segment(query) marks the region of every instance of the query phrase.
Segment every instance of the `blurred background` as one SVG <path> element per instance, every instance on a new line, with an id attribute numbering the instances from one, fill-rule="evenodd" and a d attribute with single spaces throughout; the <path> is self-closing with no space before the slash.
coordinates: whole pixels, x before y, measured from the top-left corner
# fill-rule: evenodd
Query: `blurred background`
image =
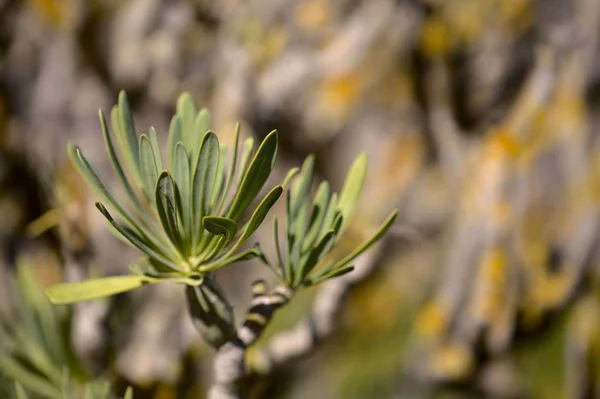
<path id="1" fill-rule="evenodd" d="M 600 1 L 594 0 L 69 0 L 0 0 L 0 322 L 0 397 L 12 397 L 11 379 L 20 374 L 56 385 L 60 370 L 69 369 L 74 381 L 104 380 L 113 382 L 116 395 L 132 384 L 138 398 L 200 398 L 211 382 L 212 350 L 203 344 L 188 319 L 181 287 L 161 284 L 107 300 L 79 304 L 69 309 L 48 306 L 39 287 L 62 280 L 127 273 L 127 264 L 139 256 L 111 235 L 93 204 L 96 200 L 66 159 L 65 142 L 74 138 L 105 179 L 114 182 L 97 120 L 98 107 L 108 112 L 121 88 L 128 92 L 138 132 L 154 126 L 164 142 L 177 97 L 184 90 L 213 114 L 213 129 L 223 141 L 232 141 L 235 122 L 242 123 L 242 135 L 262 138 L 275 127 L 281 132 L 276 178 L 315 152 L 319 177 L 339 188 L 351 160 L 362 150 L 370 153 L 370 169 L 361 204 L 346 241 L 351 246 L 371 232 L 394 207 L 400 211 L 395 227 L 378 251 L 377 264 L 349 289 L 334 333 L 305 358 L 252 379 L 251 398 L 600 398 L 600 140 Z M 233 265 L 217 275 L 241 316 L 250 297 L 250 281 L 269 272 L 257 265 Z M 313 296 L 326 287 L 306 291 L 279 313 L 262 341 L 295 324 L 310 312 Z M 50 341 L 44 325 L 59 331 Z"/>

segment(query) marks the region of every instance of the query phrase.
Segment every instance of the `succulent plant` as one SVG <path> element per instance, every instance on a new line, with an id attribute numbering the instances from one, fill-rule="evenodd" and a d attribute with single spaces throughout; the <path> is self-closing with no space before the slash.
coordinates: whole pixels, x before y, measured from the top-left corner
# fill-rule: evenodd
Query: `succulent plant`
<path id="1" fill-rule="evenodd" d="M 245 219 L 247 211 L 259 196 L 274 166 L 278 141 L 277 131 L 273 131 L 266 136 L 255 152 L 253 138 L 246 139 L 239 155 L 239 123 L 236 128 L 230 164 L 226 165 L 227 149 L 210 129 L 210 115 L 206 109 L 199 110 L 189 94 L 182 94 L 178 100 L 176 113 L 171 122 L 166 148 L 167 158 L 164 162 L 156 132 L 152 127 L 147 134 L 137 135 L 125 92 L 120 92 L 118 104 L 111 111 L 112 130 L 117 139 L 118 155 L 102 111 L 99 116 L 107 152 L 115 173 L 127 197 L 127 203 L 120 201 L 102 180 L 77 146 L 71 142 L 68 146 L 68 153 L 77 170 L 103 201 L 95 204 L 117 236 L 146 255 L 131 267 L 132 275 L 107 277 L 88 281 L 57 284 L 45 290 L 53 304 L 63 304 L 111 295 L 131 290 L 146 284 L 168 280 L 185 285 L 189 311 L 202 336 L 212 346 L 219 347 L 235 337 L 236 327 L 231 306 L 211 272 L 232 263 L 257 257 L 275 273 L 283 288 L 290 294 L 304 286 L 310 286 L 353 270 L 351 262 L 380 238 L 389 229 L 396 216 L 395 210 L 374 235 L 362 245 L 340 260 L 332 260 L 331 252 L 349 223 L 363 188 L 367 167 L 367 155 L 361 153 L 352 165 L 340 194 L 332 193 L 328 182 L 322 182 L 313 196 L 314 156 L 307 157 L 301 170 L 294 168 L 288 172 L 282 184 L 273 186 Z M 243 249 L 244 245 L 263 222 L 267 214 L 283 193 L 287 186 L 286 246 L 280 245 L 278 219 L 273 218 L 277 261 L 272 263 L 257 243 L 251 249 Z"/>
<path id="2" fill-rule="evenodd" d="M 241 251 L 244 244 L 256 230 L 283 191 L 282 185 L 275 186 L 266 194 L 245 224 L 243 218 L 248 208 L 259 194 L 273 169 L 277 148 L 277 131 L 269 133 L 254 153 L 254 138 L 249 138 L 244 142 L 241 157 L 238 157 L 239 129 L 237 124 L 231 164 L 226 168 L 227 147 L 219 143 L 218 137 L 210 130 L 210 114 L 204 109 L 198 111 L 189 94 L 182 94 L 177 104 L 177 111 L 170 124 L 167 147 L 167 161 L 164 162 L 155 129 L 150 127 L 149 134 L 137 136 L 126 95 L 121 91 L 118 105 L 114 106 L 111 113 L 112 126 L 120 152 L 117 154 L 102 111 L 99 115 L 107 152 L 115 173 L 127 196 L 128 205 L 119 200 L 102 180 L 79 148 L 73 143 L 68 144 L 68 153 L 77 170 L 103 201 L 95 203 L 117 236 L 147 256 L 132 266 L 133 275 L 111 277 L 74 284 L 64 284 L 51 287 L 47 292 L 53 303 L 66 303 L 109 295 L 133 289 L 143 284 L 168 279 L 192 285 L 200 285 L 206 273 L 231 263 L 252 258 L 262 254 L 259 246 Z M 116 214 L 116 219 L 107 208 Z"/>

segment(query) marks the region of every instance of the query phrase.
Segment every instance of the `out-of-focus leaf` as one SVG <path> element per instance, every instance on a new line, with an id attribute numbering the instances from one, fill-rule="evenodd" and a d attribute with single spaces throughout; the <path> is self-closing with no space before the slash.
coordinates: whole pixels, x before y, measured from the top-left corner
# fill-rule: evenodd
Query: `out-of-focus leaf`
<path id="1" fill-rule="evenodd" d="M 15 360 L 7 356 L 1 355 L 0 358 L 0 373 L 3 374 L 13 380 L 18 381 L 25 387 L 32 392 L 54 399 L 63 399 L 60 390 L 41 377 L 33 373 L 24 367 Z"/>

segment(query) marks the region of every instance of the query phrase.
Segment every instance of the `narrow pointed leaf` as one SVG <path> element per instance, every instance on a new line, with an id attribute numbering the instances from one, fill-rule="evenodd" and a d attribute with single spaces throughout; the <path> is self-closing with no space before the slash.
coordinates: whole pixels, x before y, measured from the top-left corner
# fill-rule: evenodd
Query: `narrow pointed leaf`
<path id="1" fill-rule="evenodd" d="M 183 141 L 182 126 L 181 118 L 177 114 L 171 120 L 169 131 L 167 146 L 168 156 L 168 160 L 170 169 L 174 169 L 176 147 L 177 143 Z"/>
<path id="2" fill-rule="evenodd" d="M 150 203 L 154 203 L 156 185 L 160 171 L 157 164 L 155 155 L 149 138 L 144 134 L 140 135 L 139 148 L 140 174 L 141 175 L 143 186 L 143 190 L 146 197 Z"/>
<path id="3" fill-rule="evenodd" d="M 220 156 L 219 151 L 219 144 L 217 136 L 211 132 L 207 132 L 203 138 L 199 153 L 198 159 L 193 172 L 193 200 L 194 226 L 200 227 L 202 218 L 207 214 L 208 204 L 213 187 L 217 171 Z M 200 238 L 201 229 L 198 228 L 194 233 L 194 243 Z"/>
<path id="4" fill-rule="evenodd" d="M 261 256 L 262 252 L 256 248 L 252 248 L 238 253 L 232 256 L 218 259 L 212 263 L 207 264 L 200 267 L 199 270 L 202 272 L 208 272 L 230 264 L 235 263 L 241 261 L 245 261 Z"/>
<path id="5" fill-rule="evenodd" d="M 339 198 L 339 204 L 338 206 L 344 217 L 345 223 L 342 227 L 342 231 L 343 231 L 352 218 L 362 191 L 367 172 L 368 159 L 367 154 L 363 152 L 355 159 L 348 173 Z"/>
<path id="6" fill-rule="evenodd" d="M 189 241 L 186 245 L 187 249 L 190 247 L 192 234 L 192 222 L 191 218 L 192 213 L 191 204 L 192 197 L 191 190 L 191 179 L 190 164 L 186 150 L 182 143 L 178 143 L 176 147 L 176 152 L 175 163 L 173 171 L 173 179 L 179 193 L 182 224 L 183 230 L 185 233 L 186 242 Z"/>
<path id="7" fill-rule="evenodd" d="M 125 276 L 114 276 L 78 282 L 61 283 L 50 286 L 44 291 L 52 303 L 60 305 L 101 298 L 129 291 L 138 288 L 147 283 L 156 281 L 144 276 L 134 275 L 129 275 Z"/>
<path id="8" fill-rule="evenodd" d="M 167 265 L 179 271 L 180 267 L 177 263 L 178 259 L 171 259 L 171 257 L 166 255 L 151 247 L 140 237 L 132 230 L 117 223 L 103 205 L 102 203 L 97 202 L 96 206 L 99 210 L 107 219 L 111 225 L 119 235 L 123 236 L 129 244 L 143 252 L 150 257 L 154 258 Z"/>
<path id="9" fill-rule="evenodd" d="M 228 175 L 226 184 L 223 195 L 222 195 L 218 209 L 216 213 L 217 215 L 221 215 L 222 211 L 227 200 L 230 192 L 237 167 L 238 150 L 239 144 L 240 128 L 240 124 L 236 123 L 235 131 L 234 136 L 234 143 L 232 155 L 232 160 Z"/>
<path id="10" fill-rule="evenodd" d="M 229 219 L 237 220 L 241 217 L 251 203 L 262 188 L 270 174 L 274 165 L 277 149 L 277 131 L 272 131 L 264 140 L 258 150 L 243 179 L 239 189 L 234 199 L 228 215 Z"/>
<path id="11" fill-rule="evenodd" d="M 124 395 L 123 399 L 133 399 L 133 389 L 132 387 L 128 387 Z"/>
<path id="12" fill-rule="evenodd" d="M 306 251 L 313 246 L 318 239 L 321 231 L 323 222 L 327 208 L 330 195 L 330 190 L 328 182 L 322 181 L 318 188 L 314 198 L 313 205 L 309 226 L 303 244 L 302 252 Z"/>
<path id="13" fill-rule="evenodd" d="M 194 165 L 198 154 L 198 149 L 205 134 L 207 132 L 210 130 L 211 123 L 211 119 L 209 111 L 203 107 L 197 114 L 194 121 L 194 127 L 189 139 L 189 144 L 190 158 Z"/>
<path id="14" fill-rule="evenodd" d="M 282 252 L 280 244 L 279 234 L 278 221 L 276 215 L 273 219 L 273 224 L 274 236 L 275 246 L 278 264 L 277 263 L 278 270 L 280 270 L 281 275 L 284 281 L 289 284 L 290 282 L 288 274 L 284 265 L 284 261 L 282 256 Z"/>
<path id="15" fill-rule="evenodd" d="M 25 391 L 22 385 L 17 381 L 15 381 L 15 389 L 16 399 L 28 399 L 28 396 Z"/>
<path id="16" fill-rule="evenodd" d="M 281 184 L 283 188 L 287 188 L 287 186 L 290 181 L 300 170 L 301 169 L 297 167 L 293 167 L 295 168 L 290 169 L 286 175 L 286 176 L 282 184 Z"/>
<path id="17" fill-rule="evenodd" d="M 331 271 L 325 274 L 320 275 L 317 277 L 309 279 L 308 285 L 314 285 L 327 280 L 347 274 L 354 270 L 354 265 L 350 264 L 341 267 L 337 269 Z"/>
<path id="18" fill-rule="evenodd" d="M 295 281 L 295 285 L 298 286 L 302 284 L 308 275 L 316 265 L 327 253 L 327 249 L 331 247 L 335 238 L 335 233 L 333 230 L 329 230 L 325 235 L 319 242 L 311 251 L 306 261 L 300 266 L 300 270 L 297 271 Z"/>
<path id="19" fill-rule="evenodd" d="M 236 179 L 235 183 L 238 190 L 243 178 L 247 172 L 248 168 L 250 164 L 251 156 L 254 149 L 254 137 L 248 137 L 244 142 L 239 168 L 237 172 Z"/>
<path id="20" fill-rule="evenodd" d="M 103 136 L 106 148 L 112 166 L 118 178 L 132 202 L 136 207 L 139 212 L 142 212 L 142 208 L 136 195 L 117 157 L 107 126 L 106 120 L 102 111 L 100 109 L 99 116 Z"/>
<path id="21" fill-rule="evenodd" d="M 32 392 L 54 399 L 63 399 L 60 390 L 40 376 L 31 372 L 14 359 L 7 356 L 0 356 L 0 374 L 4 375 L 12 380 L 19 381 L 25 387 Z"/>
<path id="22" fill-rule="evenodd" d="M 343 266 L 347 264 L 353 260 L 368 249 L 384 235 L 389 229 L 392 225 L 394 221 L 397 216 L 397 210 L 394 210 L 387 218 L 377 231 L 373 236 L 354 251 L 335 264 L 334 269 L 338 269 Z"/>
<path id="23" fill-rule="evenodd" d="M 217 208 L 220 201 L 222 197 L 225 184 L 226 176 L 225 164 L 227 157 L 227 146 L 221 146 L 219 153 L 219 161 L 218 166 L 216 171 L 216 175 L 208 207 L 207 212 L 211 214 L 217 214 Z"/>
<path id="24" fill-rule="evenodd" d="M 301 206 L 307 201 L 307 197 L 310 195 L 310 191 L 314 175 L 314 167 L 315 161 L 313 155 L 309 155 L 305 160 L 299 176 L 295 182 L 292 192 L 291 211 L 292 216 L 295 217 L 298 213 Z"/>
<path id="25" fill-rule="evenodd" d="M 244 229 L 242 234 L 236 243 L 229 252 L 228 255 L 230 255 L 242 246 L 254 233 L 263 222 L 266 216 L 270 210 L 277 201 L 283 192 L 283 188 L 280 186 L 276 186 L 265 196 L 255 210 L 248 223 Z"/>
<path id="26" fill-rule="evenodd" d="M 177 109 L 177 114 L 181 117 L 183 136 L 183 141 L 188 149 L 192 150 L 192 146 L 194 138 L 194 129 L 195 119 L 198 111 L 194 101 L 189 93 L 185 92 L 178 98 L 176 109 Z"/>
<path id="27" fill-rule="evenodd" d="M 150 127 L 149 132 L 149 138 L 152 145 L 153 152 L 155 157 L 155 160 L 157 165 L 157 169 L 161 172 L 164 168 L 161 152 L 161 148 L 158 140 L 157 133 L 154 127 Z"/>
<path id="28" fill-rule="evenodd" d="M 118 109 L 116 115 L 119 119 L 115 122 L 119 125 L 117 136 L 119 143 L 119 147 L 130 171 L 131 171 L 135 180 L 140 182 L 139 159 L 138 141 L 127 96 L 125 92 L 121 91 L 119 94 Z"/>
<path id="29" fill-rule="evenodd" d="M 156 205 L 161 223 L 164 229 L 171 241 L 177 248 L 181 249 L 181 237 L 178 225 L 175 191 L 173 180 L 167 171 L 163 171 L 160 175 L 157 182 L 155 194 L 156 196 Z"/>
<path id="30" fill-rule="evenodd" d="M 326 212 L 323 219 L 322 224 L 321 230 L 319 234 L 319 238 L 323 236 L 333 225 L 334 219 L 339 212 L 338 209 L 338 193 L 333 193 L 329 201 Z"/>

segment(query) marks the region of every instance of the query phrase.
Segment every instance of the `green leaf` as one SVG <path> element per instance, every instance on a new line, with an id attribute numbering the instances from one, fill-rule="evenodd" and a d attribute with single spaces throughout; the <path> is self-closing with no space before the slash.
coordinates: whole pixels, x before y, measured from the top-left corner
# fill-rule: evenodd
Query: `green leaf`
<path id="1" fill-rule="evenodd" d="M 155 249 L 159 249 L 165 253 L 176 255 L 175 249 L 168 245 L 165 245 L 160 233 L 154 233 L 151 227 L 145 228 L 143 224 L 135 220 L 116 199 L 99 178 L 93 167 L 92 167 L 76 145 L 69 143 L 67 147 L 68 154 L 72 162 L 80 174 L 98 195 L 114 209 L 132 231 L 143 237 L 147 244 Z"/>
<path id="2" fill-rule="evenodd" d="M 241 261 L 246 261 L 258 257 L 262 256 L 262 251 L 258 248 L 254 248 L 245 250 L 234 255 L 233 256 L 220 258 L 213 262 L 205 265 L 200 266 L 199 271 L 203 273 L 218 269 L 218 268 Z"/>
<path id="3" fill-rule="evenodd" d="M 4 355 L 0 355 L 0 373 L 13 380 L 18 381 L 25 387 L 32 392 L 54 399 L 63 399 L 60 390 L 43 378 L 38 375 L 33 373 L 9 356 Z"/>
<path id="4" fill-rule="evenodd" d="M 294 283 L 296 287 L 302 284 L 306 277 L 323 257 L 327 252 L 333 243 L 335 239 L 335 230 L 329 230 L 325 235 L 313 249 L 305 262 L 303 262 L 296 274 Z"/>
<path id="5" fill-rule="evenodd" d="M 220 156 L 219 151 L 219 144 L 217 136 L 213 133 L 209 131 L 204 135 L 199 152 L 198 160 L 194 168 L 193 183 L 193 201 L 194 223 L 195 227 L 194 244 L 197 244 L 199 238 L 202 232 L 200 228 L 202 219 L 208 212 L 209 202 L 217 171 Z"/>
<path id="6" fill-rule="evenodd" d="M 250 163 L 251 156 L 254 149 L 254 137 L 248 137 L 244 142 L 241 159 L 240 162 L 240 166 L 236 176 L 236 180 L 235 184 L 239 191 L 239 186 L 240 186 L 243 178 L 246 174 L 248 170 Z"/>
<path id="7" fill-rule="evenodd" d="M 353 260 L 368 249 L 384 235 L 389 229 L 392 225 L 394 221 L 397 216 L 397 210 L 394 210 L 386 219 L 383 224 L 379 227 L 378 231 L 369 239 L 354 251 L 338 262 L 336 264 L 332 269 L 336 270 L 344 266 Z"/>
<path id="8" fill-rule="evenodd" d="M 330 194 L 330 190 L 328 182 L 322 181 L 318 188 L 313 201 L 313 208 L 308 229 L 303 241 L 302 253 L 303 253 L 309 250 L 315 243 L 318 239 L 320 234 L 327 209 Z"/>
<path id="9" fill-rule="evenodd" d="M 155 157 L 155 160 L 157 165 L 157 169 L 161 172 L 164 168 L 163 164 L 162 159 L 161 151 L 157 135 L 157 133 L 154 127 L 150 127 L 149 132 L 149 138 L 152 145 L 153 152 Z"/>
<path id="10" fill-rule="evenodd" d="M 321 274 L 315 277 L 308 280 L 307 285 L 314 285 L 330 279 L 344 275 L 354 270 L 354 265 L 350 264 L 334 270 L 331 270 L 326 273 Z"/>
<path id="11" fill-rule="evenodd" d="M 273 226 L 275 246 L 278 263 L 277 265 L 281 275 L 283 279 L 287 284 L 291 284 L 291 279 L 286 269 L 282 255 L 279 236 L 278 220 L 276 216 L 273 219 Z"/>
<path id="12" fill-rule="evenodd" d="M 338 209 L 338 193 L 333 193 L 329 201 L 326 212 L 323 219 L 322 224 L 321 230 L 319 234 L 319 238 L 323 236 L 332 226 L 334 222 L 335 217 L 340 213 Z"/>
<path id="13" fill-rule="evenodd" d="M 146 197 L 151 204 L 154 203 L 154 197 L 158 176 L 160 171 L 157 164 L 155 155 L 150 140 L 147 135 L 143 134 L 140 137 L 139 148 L 140 172 L 143 185 L 143 190 Z"/>
<path id="14" fill-rule="evenodd" d="M 299 211 L 300 207 L 304 205 L 310 195 L 310 191 L 314 175 L 314 166 L 315 162 L 314 157 L 312 154 L 305 159 L 299 176 L 295 182 L 291 198 L 291 216 L 295 218 Z"/>
<path id="15" fill-rule="evenodd" d="M 51 302 L 58 305 L 69 304 L 77 302 L 91 300 L 126 292 L 140 287 L 145 284 L 159 281 L 145 276 L 133 275 L 115 276 L 77 282 L 60 283 L 48 287 L 45 292 Z"/>
<path id="16" fill-rule="evenodd" d="M 227 156 L 227 146 L 221 146 L 219 154 L 219 163 L 217 168 L 215 181 L 213 186 L 208 209 L 208 213 L 213 215 L 217 214 L 217 207 L 220 202 L 221 197 L 222 198 L 226 176 L 225 164 Z"/>
<path id="17" fill-rule="evenodd" d="M 232 220 L 227 218 L 212 216 L 208 216 L 203 218 L 203 227 L 209 232 L 214 235 L 223 235 L 225 238 L 226 245 L 233 240 L 234 236 L 237 231 L 237 227 L 236 223 Z"/>
<path id="18" fill-rule="evenodd" d="M 106 121 L 103 113 L 100 109 L 99 116 L 103 136 L 106 148 L 112 166 L 118 178 L 132 202 L 138 211 L 138 212 L 143 213 L 142 207 L 118 159 L 109 133 L 107 127 Z"/>
<path id="19" fill-rule="evenodd" d="M 286 176 L 282 184 L 281 184 L 283 188 L 286 188 L 289 182 L 300 170 L 298 167 L 293 167 L 295 168 L 290 169 L 286 175 Z"/>
<path id="20" fill-rule="evenodd" d="M 183 141 L 182 125 L 181 118 L 176 114 L 171 120 L 169 131 L 167 147 L 168 155 L 168 160 L 170 169 L 174 169 L 174 165 L 176 156 L 176 144 Z"/>
<path id="21" fill-rule="evenodd" d="M 196 116 L 194 123 L 194 127 L 189 139 L 190 147 L 189 149 L 190 153 L 190 159 L 192 160 L 192 164 L 196 164 L 196 159 L 201 142 L 206 132 L 210 131 L 211 121 L 211 117 L 209 111 L 203 107 Z"/>
<path id="22" fill-rule="evenodd" d="M 267 214 L 280 197 L 283 191 L 282 186 L 275 186 L 262 200 L 255 210 L 248 223 L 244 229 L 242 234 L 235 245 L 231 249 L 228 254 L 229 256 L 238 249 L 249 239 L 263 222 Z"/>
<path id="23" fill-rule="evenodd" d="M 128 225 L 129 227 L 138 231 L 138 233 L 142 233 L 138 223 L 134 219 L 116 199 L 114 195 L 108 189 L 98 176 L 94 169 L 81 152 L 79 148 L 74 143 L 70 142 L 67 147 L 67 152 L 72 162 L 80 174 L 92 189 L 106 202 L 110 204 L 124 220 Z"/>
<path id="24" fill-rule="evenodd" d="M 216 214 L 221 216 L 224 205 L 229 195 L 230 189 L 232 185 L 236 170 L 237 166 L 238 150 L 239 144 L 240 128 L 240 124 L 236 123 L 234 138 L 234 143 L 232 157 L 231 167 L 230 167 L 224 192 L 221 198 L 221 200 Z"/>
<path id="25" fill-rule="evenodd" d="M 114 115 L 118 117 L 118 121 L 112 121 L 119 126 L 119 129 L 115 129 L 121 152 L 126 162 L 136 181 L 140 182 L 140 172 L 138 167 L 139 163 L 139 155 L 138 142 L 127 96 L 124 90 L 119 93 L 118 110 Z"/>
<path id="26" fill-rule="evenodd" d="M 191 218 L 192 213 L 191 204 L 191 176 L 189 159 L 185 148 L 182 143 L 178 143 L 176 147 L 176 154 L 175 163 L 173 171 L 173 179 L 178 191 L 181 204 L 178 205 L 181 210 L 181 215 L 183 230 L 185 233 L 185 237 L 190 239 L 185 240 L 186 254 L 189 254 L 189 250 L 191 249 L 192 229 L 193 222 Z"/>
<path id="27" fill-rule="evenodd" d="M 96 206 L 109 222 L 114 229 L 127 240 L 127 242 L 147 255 L 177 270 L 181 269 L 177 262 L 181 259 L 171 259 L 171 257 L 151 247 L 140 237 L 132 230 L 118 224 L 106 209 L 102 203 L 98 202 L 97 201 Z"/>
<path id="28" fill-rule="evenodd" d="M 178 225 L 175 191 L 173 180 L 167 171 L 162 171 L 157 182 L 155 194 L 156 196 L 156 205 L 161 223 L 165 231 L 173 244 L 181 250 L 181 237 Z"/>
<path id="29" fill-rule="evenodd" d="M 41 362 L 48 366 L 46 369 L 49 376 L 53 374 L 56 369 L 56 365 L 65 364 L 68 360 L 68 351 L 62 338 L 60 327 L 60 322 L 57 318 L 56 312 L 42 292 L 42 288 L 32 270 L 32 266 L 25 264 L 19 264 L 17 270 L 17 281 L 21 298 L 22 320 L 34 317 L 38 319 L 38 324 L 33 320 L 28 321 L 29 326 L 36 325 L 40 325 L 36 334 L 38 350 L 44 359 L 38 358 Z M 60 375 L 54 375 L 58 380 Z M 34 332 L 28 331 L 28 335 Z"/>
<path id="30" fill-rule="evenodd" d="M 71 393 L 71 380 L 69 370 L 65 367 L 63 370 L 62 386 L 63 398 L 64 399 L 73 399 L 73 397 Z"/>
<path id="31" fill-rule="evenodd" d="M 243 179 L 239 189 L 233 201 L 228 217 L 233 220 L 238 220 L 243 214 L 247 208 L 262 188 L 270 174 L 274 165 L 277 149 L 277 131 L 273 130 L 264 140 L 258 150 Z"/>
<path id="32" fill-rule="evenodd" d="M 128 387 L 125 392 L 123 399 L 133 399 L 133 389 L 132 387 Z"/>
<path id="33" fill-rule="evenodd" d="M 196 116 L 198 112 L 196 105 L 190 94 L 186 92 L 180 95 L 177 102 L 176 111 L 181 118 L 182 123 L 183 141 L 188 149 L 195 152 L 198 148 L 193 146 L 195 133 L 197 133 L 194 128 Z M 191 158 L 196 154 L 190 154 Z M 201 136 L 203 133 L 198 132 Z"/>
<path id="34" fill-rule="evenodd" d="M 28 399 L 28 396 L 25 391 L 22 385 L 17 381 L 15 381 L 15 390 L 16 398 L 19 399 Z"/>
<path id="35" fill-rule="evenodd" d="M 363 152 L 355 159 L 348 173 L 339 198 L 339 204 L 338 206 L 342 213 L 345 221 L 342 227 L 343 232 L 350 221 L 353 215 L 362 191 L 367 172 L 368 158 L 367 154 Z"/>

